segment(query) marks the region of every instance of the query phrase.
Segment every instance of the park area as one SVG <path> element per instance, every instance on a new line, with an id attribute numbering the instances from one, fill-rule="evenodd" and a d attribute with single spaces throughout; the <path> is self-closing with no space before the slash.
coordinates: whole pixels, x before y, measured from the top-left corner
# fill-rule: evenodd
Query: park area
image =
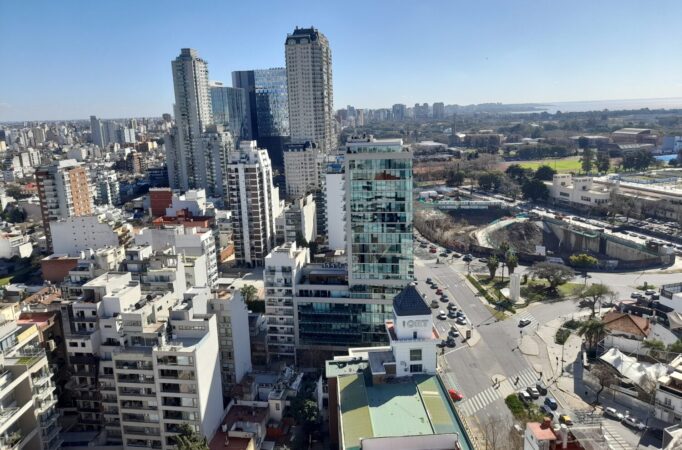
<path id="1" fill-rule="evenodd" d="M 577 173 L 581 171 L 581 166 L 580 157 L 576 156 L 572 157 L 552 159 L 547 159 L 531 161 L 521 161 L 517 162 L 521 167 L 529 169 L 536 170 L 541 166 L 548 165 L 559 173 L 564 173 L 573 172 Z"/>

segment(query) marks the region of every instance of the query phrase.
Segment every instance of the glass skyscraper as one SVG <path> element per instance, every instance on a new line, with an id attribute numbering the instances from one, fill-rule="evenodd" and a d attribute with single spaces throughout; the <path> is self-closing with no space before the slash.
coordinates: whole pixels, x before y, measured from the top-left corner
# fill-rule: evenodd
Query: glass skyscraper
<path id="1" fill-rule="evenodd" d="M 246 91 L 240 88 L 228 87 L 219 82 L 212 82 L 210 86 L 211 105 L 214 123 L 224 126 L 233 136 L 235 144 L 242 140 L 250 140 L 250 135 L 248 115 L 249 115 Z"/>
<path id="2" fill-rule="evenodd" d="M 272 68 L 259 70 L 238 71 L 232 72 L 232 80 L 234 88 L 241 88 L 245 90 L 247 98 L 247 116 L 250 139 L 257 140 L 259 146 L 268 150 L 273 166 L 283 168 L 283 158 L 282 154 L 284 146 L 290 137 L 286 68 Z"/>

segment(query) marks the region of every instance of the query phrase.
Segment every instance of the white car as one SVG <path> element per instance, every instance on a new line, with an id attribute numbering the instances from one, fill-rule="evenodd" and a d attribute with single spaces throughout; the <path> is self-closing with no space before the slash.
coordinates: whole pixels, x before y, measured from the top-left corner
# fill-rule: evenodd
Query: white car
<path id="1" fill-rule="evenodd" d="M 447 319 L 447 315 L 444 310 L 440 310 L 438 316 L 436 317 L 440 320 L 445 320 Z"/>
<path id="2" fill-rule="evenodd" d="M 646 429 L 646 426 L 640 421 L 636 418 L 628 415 L 624 417 L 623 422 L 626 425 L 641 431 Z"/>
<path id="3" fill-rule="evenodd" d="M 610 407 L 606 407 L 604 410 L 604 416 L 609 417 L 616 420 L 621 421 L 624 419 L 624 415 L 616 410 L 615 408 Z"/>

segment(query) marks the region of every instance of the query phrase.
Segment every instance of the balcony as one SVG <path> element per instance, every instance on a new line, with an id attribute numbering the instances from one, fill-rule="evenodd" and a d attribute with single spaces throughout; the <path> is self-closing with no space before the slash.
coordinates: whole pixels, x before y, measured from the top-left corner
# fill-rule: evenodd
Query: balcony
<path id="1" fill-rule="evenodd" d="M 24 438 L 21 432 L 17 430 L 9 433 L 5 433 L 4 435 L 0 436 L 0 450 L 14 450 L 18 449 L 21 445 Z"/>

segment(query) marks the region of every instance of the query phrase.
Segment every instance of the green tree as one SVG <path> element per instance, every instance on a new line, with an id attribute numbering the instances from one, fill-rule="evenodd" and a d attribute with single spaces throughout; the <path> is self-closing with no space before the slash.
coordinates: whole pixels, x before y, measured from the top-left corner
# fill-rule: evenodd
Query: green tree
<path id="1" fill-rule="evenodd" d="M 608 286 L 599 283 L 597 284 L 593 284 L 588 287 L 584 287 L 579 290 L 577 297 L 580 301 L 579 306 L 581 308 L 589 308 L 591 312 L 590 319 L 594 318 L 596 314 L 596 308 L 602 304 L 606 299 L 614 296 L 615 294 Z"/>
<path id="2" fill-rule="evenodd" d="M 584 136 L 580 136 L 578 139 L 578 146 L 580 149 L 584 149 L 588 148 L 589 144 L 589 140 L 588 138 Z"/>
<path id="3" fill-rule="evenodd" d="M 206 438 L 198 434 L 189 424 L 179 424 L 180 433 L 172 438 L 178 450 L 209 450 L 209 447 Z"/>
<path id="4" fill-rule="evenodd" d="M 600 320 L 590 319 L 582 323 L 578 329 L 578 335 L 584 337 L 589 348 L 594 348 L 601 339 L 605 335 L 606 329 L 604 325 Z"/>
<path id="5" fill-rule="evenodd" d="M 566 283 L 575 276 L 574 270 L 562 264 L 547 262 L 540 262 L 531 267 L 530 271 L 534 277 L 544 279 L 548 282 L 548 290 L 551 292 L 555 292 L 558 286 Z"/>
<path id="6" fill-rule="evenodd" d="M 666 346 L 662 341 L 655 339 L 648 339 L 643 341 L 643 346 L 649 350 L 648 355 L 655 359 L 660 359 L 660 352 L 666 351 Z"/>
<path id="7" fill-rule="evenodd" d="M 581 167 L 584 173 L 590 173 L 592 169 L 594 163 L 594 159 L 595 155 L 593 150 L 589 148 L 584 148 L 581 158 Z"/>
<path id="8" fill-rule="evenodd" d="M 500 263 L 497 257 L 495 256 L 491 256 L 486 263 L 486 265 L 489 271 L 491 280 L 492 279 L 494 279 L 495 275 L 496 272 L 499 267 Z"/>
<path id="9" fill-rule="evenodd" d="M 598 151 L 596 161 L 597 170 L 602 173 L 608 172 L 610 168 L 610 159 L 608 151 Z"/>
<path id="10" fill-rule="evenodd" d="M 518 267 L 518 258 L 515 254 L 511 253 L 507 255 L 506 262 L 508 272 L 510 275 L 514 273 L 515 268 Z"/>
<path id="11" fill-rule="evenodd" d="M 598 260 L 594 257 L 590 255 L 585 253 L 575 254 L 569 257 L 569 261 L 571 265 L 578 268 L 587 269 L 592 268 L 598 265 Z"/>
<path id="12" fill-rule="evenodd" d="M 299 230 L 297 230 L 295 240 L 296 238 L 296 246 L 299 247 L 306 247 L 308 246 L 308 242 L 303 235 L 303 233 Z"/>
<path id="13" fill-rule="evenodd" d="M 668 350 L 669 352 L 678 353 L 682 353 L 682 340 L 677 340 L 675 343 L 671 344 L 668 346 Z"/>
<path id="14" fill-rule="evenodd" d="M 549 197 L 549 190 L 543 181 L 534 179 L 527 182 L 522 186 L 522 191 L 524 198 L 534 201 L 546 201 Z"/>
<path id="15" fill-rule="evenodd" d="M 291 402 L 291 413 L 293 417 L 298 423 L 303 425 L 306 430 L 310 430 L 313 426 L 319 422 L 320 416 L 319 410 L 315 401 L 297 395 Z"/>
<path id="16" fill-rule="evenodd" d="M 543 165 L 539 166 L 535 172 L 534 177 L 537 180 L 548 181 L 552 181 L 554 176 L 558 172 L 548 165 Z"/>
<path id="17" fill-rule="evenodd" d="M 501 183 L 501 172 L 485 172 L 480 174 L 477 181 L 480 188 L 486 191 L 497 191 Z"/>
<path id="18" fill-rule="evenodd" d="M 255 300 L 255 298 L 257 294 L 257 290 L 255 286 L 249 284 L 245 284 L 240 288 L 240 292 L 242 295 L 245 301 L 248 302 Z"/>
<path id="19" fill-rule="evenodd" d="M 450 186 L 458 187 L 462 185 L 465 179 L 465 177 L 464 172 L 457 170 L 455 171 L 450 171 L 447 176 L 446 183 L 449 187 Z"/>
<path id="20" fill-rule="evenodd" d="M 517 183 L 522 184 L 528 180 L 533 174 L 533 170 L 525 168 L 518 164 L 512 164 L 505 170 L 505 174 Z"/>

